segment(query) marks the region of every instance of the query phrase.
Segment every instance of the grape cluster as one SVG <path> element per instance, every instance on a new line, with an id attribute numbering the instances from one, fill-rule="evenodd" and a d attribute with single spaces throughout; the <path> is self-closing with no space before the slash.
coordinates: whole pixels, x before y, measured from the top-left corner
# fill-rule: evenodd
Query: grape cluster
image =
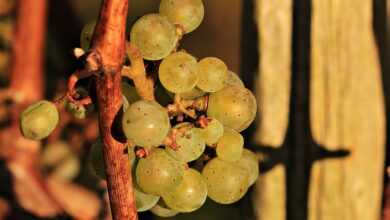
<path id="1" fill-rule="evenodd" d="M 159 13 L 145 14 L 134 23 L 130 31 L 130 43 L 136 46 L 143 58 L 153 69 L 147 71 L 155 74 L 155 100 L 144 100 L 139 96 L 136 86 L 124 79 L 121 86 L 123 98 L 122 130 L 130 146 L 128 150 L 131 163 L 134 189 L 137 208 L 139 212 L 149 210 L 159 216 L 167 217 L 197 210 L 205 203 L 207 197 L 220 204 L 230 204 L 240 200 L 257 179 L 259 174 L 258 159 L 254 153 L 244 147 L 244 139 L 240 132 L 246 129 L 255 120 L 257 105 L 254 95 L 246 88 L 238 75 L 228 69 L 227 65 L 221 59 L 214 57 L 206 57 L 199 60 L 179 47 L 179 42 L 182 37 L 196 29 L 204 18 L 204 8 L 201 0 L 161 0 Z M 50 130 L 48 126 L 43 124 L 47 116 L 42 118 L 34 115 L 37 108 L 47 109 L 45 114 L 51 114 L 51 105 L 45 103 L 28 108 L 22 117 L 22 130 L 25 135 L 34 139 L 43 139 Z M 92 147 L 90 153 L 90 164 L 98 177 L 105 178 L 102 141 L 97 141 Z M 81 44 L 84 49 L 88 49 L 95 22 L 86 25 L 81 34 Z M 69 103 L 67 109 L 78 118 L 85 118 L 84 111 Z M 26 119 L 35 122 L 27 124 Z M 38 120 L 43 122 L 34 123 Z"/>

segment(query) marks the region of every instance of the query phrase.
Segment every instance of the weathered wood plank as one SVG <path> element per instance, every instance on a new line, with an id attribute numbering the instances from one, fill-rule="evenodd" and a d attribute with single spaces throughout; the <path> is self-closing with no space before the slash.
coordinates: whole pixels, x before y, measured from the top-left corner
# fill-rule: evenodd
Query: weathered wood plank
<path id="1" fill-rule="evenodd" d="M 291 46 L 292 14 L 292 0 L 280 0 L 274 1 L 260 0 L 256 0 L 257 24 L 259 32 L 259 51 L 260 57 L 259 76 L 256 83 L 256 94 L 258 99 L 259 109 L 259 120 L 255 138 L 256 143 L 274 147 L 279 147 L 283 142 L 285 136 L 288 120 L 290 86 L 291 68 Z M 271 170 L 261 176 L 255 188 L 254 199 L 256 210 L 257 219 L 268 220 L 284 220 L 286 216 L 285 201 L 285 170 L 282 165 L 278 165 Z"/>
<path id="2" fill-rule="evenodd" d="M 330 149 L 336 149 L 342 146 L 350 150 L 352 154 L 345 159 L 331 160 L 318 162 L 313 166 L 310 193 L 309 215 L 311 220 L 353 220 L 357 219 L 366 220 L 372 220 L 380 218 L 385 141 L 385 122 L 383 97 L 378 52 L 375 43 L 372 22 L 372 1 L 368 0 L 313 0 L 312 23 L 312 56 L 311 69 L 312 73 L 311 90 L 311 124 L 314 137 L 316 141 Z"/>

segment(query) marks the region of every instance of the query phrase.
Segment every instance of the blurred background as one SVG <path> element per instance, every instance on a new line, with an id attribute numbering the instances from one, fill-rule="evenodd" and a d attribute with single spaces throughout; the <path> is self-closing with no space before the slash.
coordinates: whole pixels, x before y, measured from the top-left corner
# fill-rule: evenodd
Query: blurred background
<path id="1" fill-rule="evenodd" d="M 390 59 L 388 51 L 390 40 L 390 2 L 385 0 L 223 0 L 203 0 L 205 7 L 205 18 L 200 27 L 183 39 L 182 47 L 197 57 L 216 56 L 225 61 L 229 68 L 240 75 L 246 86 L 256 94 L 259 107 L 257 120 L 245 133 L 245 145 L 262 156 L 259 179 L 242 200 L 232 205 L 220 205 L 209 201 L 198 211 L 188 214 L 180 214 L 170 219 L 216 220 L 223 219 L 290 220 L 367 220 L 390 219 L 390 187 L 386 194 L 388 178 L 385 167 L 390 166 L 390 143 L 387 139 L 390 129 L 388 121 L 390 114 Z M 29 143 L 19 143 L 16 152 L 8 153 L 15 144 L 6 141 L 13 133 L 8 129 L 13 106 L 5 101 L 0 105 L 0 153 L 0 174 L 0 219 L 110 219 L 107 207 L 104 184 L 91 173 L 87 158 L 92 143 L 98 135 L 95 114 L 86 120 L 72 120 L 64 115 L 60 128 L 39 146 L 25 148 Z M 65 90 L 67 77 L 80 65 L 73 56 L 73 48 L 80 47 L 80 33 L 84 25 L 97 18 L 101 0 L 48 0 L 47 5 L 46 27 L 43 53 L 44 90 L 46 99 L 52 99 Z M 4 90 L 9 84 L 11 63 L 10 61 L 17 5 L 11 0 L 0 0 L 0 84 Z M 128 27 L 138 18 L 144 14 L 158 11 L 159 0 L 130 0 Z M 139 219 L 163 219 L 146 212 L 140 214 Z M 62 208 L 56 207 L 50 202 L 54 194 L 54 199 L 61 201 Z M 39 169 L 31 168 L 31 160 L 39 161 Z M 67 180 L 63 182 L 52 181 L 53 175 Z M 42 187 L 42 181 L 48 181 L 49 188 Z M 0 102 L 3 94 L 0 89 Z"/>

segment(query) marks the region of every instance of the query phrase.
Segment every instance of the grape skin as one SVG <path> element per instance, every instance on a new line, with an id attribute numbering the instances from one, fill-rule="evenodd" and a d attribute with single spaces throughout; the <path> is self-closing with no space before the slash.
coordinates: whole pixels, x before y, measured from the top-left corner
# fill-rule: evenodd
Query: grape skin
<path id="1" fill-rule="evenodd" d="M 160 2 L 159 13 L 167 17 L 171 23 L 178 24 L 183 27 L 185 33 L 189 33 L 196 29 L 201 23 L 203 19 L 204 15 L 204 8 L 203 4 L 201 0 L 163 0 Z"/>
<path id="2" fill-rule="evenodd" d="M 240 132 L 246 129 L 252 123 L 255 118 L 257 110 L 257 105 L 256 100 L 253 94 L 247 89 L 243 87 L 239 86 L 228 86 L 215 93 L 210 94 L 208 104 L 208 108 L 207 112 L 208 116 L 213 117 L 220 121 L 224 125 L 233 129 Z"/>
<path id="3" fill-rule="evenodd" d="M 241 158 L 243 149 L 244 141 L 244 139 L 241 134 L 234 130 L 227 127 L 226 128 L 225 126 L 223 135 L 219 140 L 217 144 L 216 151 L 217 156 L 222 160 L 232 162 L 239 160 Z"/>
<path id="4" fill-rule="evenodd" d="M 206 128 L 201 129 L 201 133 L 204 140 L 205 140 L 206 144 L 210 146 L 218 142 L 218 141 L 222 136 L 224 132 L 224 128 L 223 126 L 217 119 L 213 118 L 209 118 L 210 120 Z"/>
<path id="5" fill-rule="evenodd" d="M 144 100 L 140 100 L 132 104 L 126 111 L 123 116 L 122 123 L 123 130 L 127 138 L 131 141 L 138 146 L 149 147 L 157 146 L 161 144 L 167 135 L 170 128 L 170 124 L 168 114 L 164 108 L 156 102 Z"/>
<path id="6" fill-rule="evenodd" d="M 159 78 L 162 85 L 169 91 L 175 93 L 180 93 L 187 92 L 194 88 L 198 80 L 198 71 L 197 62 L 195 58 L 185 52 L 176 52 L 164 58 L 160 65 L 159 70 Z"/>
<path id="7" fill-rule="evenodd" d="M 227 77 L 227 73 L 228 69 L 225 63 L 221 60 L 215 57 L 207 57 L 203 59 L 198 63 L 199 73 L 198 75 L 199 79 L 197 85 L 197 87 L 206 92 L 215 92 L 221 89 L 225 86 L 224 83 Z"/>
<path id="8" fill-rule="evenodd" d="M 236 162 L 237 166 L 240 166 L 244 168 L 248 171 L 249 175 L 249 184 L 250 186 L 254 184 L 258 178 L 259 176 L 259 163 L 255 153 L 254 153 L 247 149 L 244 149 L 242 155 L 242 157 Z"/>
<path id="9" fill-rule="evenodd" d="M 176 211 L 183 212 L 190 212 L 194 211 L 199 208 L 205 203 L 207 196 L 207 186 L 203 176 L 199 172 L 191 168 L 184 171 L 183 181 L 181 183 L 175 190 L 164 193 L 162 197 L 169 208 L 170 208 Z"/>
<path id="10" fill-rule="evenodd" d="M 142 212 L 146 211 L 150 209 L 156 205 L 160 198 L 160 196 L 144 193 L 136 187 L 134 187 L 134 193 L 136 202 L 137 210 L 138 212 Z"/>
<path id="11" fill-rule="evenodd" d="M 224 83 L 225 86 L 238 86 L 245 87 L 244 83 L 242 81 L 239 76 L 235 73 L 229 70 L 228 69 L 228 73 Z"/>
<path id="12" fill-rule="evenodd" d="M 145 158 L 141 158 L 138 162 L 135 173 L 136 179 L 138 185 L 142 191 L 149 194 L 160 195 L 165 192 L 174 190 L 175 188 L 179 186 L 183 178 L 184 169 L 184 165 L 179 162 L 167 154 L 166 150 L 155 148 L 150 155 Z"/>
<path id="13" fill-rule="evenodd" d="M 31 105 L 21 113 L 20 123 L 21 129 L 23 136 L 29 139 L 36 140 L 41 140 L 45 138 L 50 135 L 57 125 L 59 120 L 59 114 L 56 106 L 52 103 L 46 100 L 42 100 Z"/>
<path id="14" fill-rule="evenodd" d="M 221 204 L 230 204 L 235 202 L 242 198 L 247 191 L 249 185 L 248 174 L 247 170 L 239 166 L 237 166 L 232 163 L 221 160 L 218 158 L 214 158 L 207 163 L 202 172 L 202 174 L 206 180 L 208 191 L 208 196 L 214 201 Z"/>
<path id="15" fill-rule="evenodd" d="M 153 214 L 158 216 L 167 218 L 168 217 L 172 217 L 178 214 L 179 212 L 173 210 L 167 207 L 166 206 L 162 200 L 160 198 L 160 201 L 151 209 L 150 210 Z"/>
<path id="16" fill-rule="evenodd" d="M 205 92 L 200 89 L 196 87 L 195 87 L 189 91 L 182 93 L 180 93 L 180 97 L 184 99 L 194 99 L 202 96 L 206 94 L 206 92 Z"/>
<path id="17" fill-rule="evenodd" d="M 159 60 L 167 56 L 175 47 L 177 42 L 177 38 L 175 26 L 169 22 L 167 18 L 161 15 L 157 14 L 147 14 L 138 19 L 132 27 L 130 34 L 130 42 L 134 44 L 140 51 L 144 59 L 149 60 Z"/>

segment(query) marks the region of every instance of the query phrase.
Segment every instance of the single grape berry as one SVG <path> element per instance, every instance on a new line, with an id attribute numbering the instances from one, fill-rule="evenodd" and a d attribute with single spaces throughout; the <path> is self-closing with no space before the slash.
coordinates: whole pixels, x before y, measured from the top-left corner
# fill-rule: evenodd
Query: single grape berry
<path id="1" fill-rule="evenodd" d="M 36 140 L 40 140 L 45 138 L 50 135 L 50 133 L 54 130 L 58 123 L 59 119 L 59 114 L 56 106 L 52 103 L 46 100 L 42 100 L 31 105 L 26 109 L 22 112 L 20 120 L 20 125 L 23 136 L 30 139 Z"/>
<path id="2" fill-rule="evenodd" d="M 174 25 L 168 21 L 167 17 L 157 14 L 147 14 L 138 19 L 132 27 L 130 34 L 130 42 L 134 44 L 140 51 L 144 59 L 149 60 L 159 60 L 167 56 L 175 48 L 177 41 L 176 29 Z"/>
<path id="3" fill-rule="evenodd" d="M 68 112 L 74 117 L 78 119 L 82 119 L 86 118 L 87 112 L 87 108 L 82 105 L 80 105 L 80 106 L 68 101 L 65 103 L 65 107 Z"/>
<path id="4" fill-rule="evenodd" d="M 259 176 L 259 162 L 256 156 L 256 154 L 251 151 L 247 149 L 244 149 L 242 155 L 242 157 L 236 162 L 234 162 L 239 166 L 246 169 L 248 171 L 249 175 L 249 185 L 253 185 L 255 183 Z"/>
<path id="5" fill-rule="evenodd" d="M 231 128 L 225 127 L 224 130 L 222 137 L 218 140 L 216 149 L 216 153 L 218 157 L 222 160 L 232 162 L 239 160 L 241 158 L 243 149 L 244 141 L 244 139 L 241 134 Z"/>
<path id="6" fill-rule="evenodd" d="M 159 13 L 167 17 L 169 21 L 175 24 L 179 24 L 183 28 L 185 33 L 189 33 L 196 29 L 201 23 L 203 19 L 204 15 L 204 8 L 202 0 L 163 0 L 160 2 Z"/>
<path id="7" fill-rule="evenodd" d="M 219 121 L 224 125 L 233 129 L 239 132 L 244 130 L 252 123 L 255 118 L 257 110 L 257 105 L 256 100 L 253 94 L 247 89 L 241 86 L 228 86 L 217 92 L 210 94 L 208 104 L 208 108 L 207 112 L 208 116 L 216 118 Z"/>
<path id="8" fill-rule="evenodd" d="M 150 209 L 156 205 L 160 198 L 160 196 L 149 194 L 143 192 L 135 187 L 134 188 L 134 192 L 136 203 L 137 210 L 138 212 L 142 212 L 146 211 Z"/>
<path id="9" fill-rule="evenodd" d="M 214 118 L 210 118 L 208 124 L 206 128 L 201 129 L 201 133 L 206 142 L 206 144 L 210 146 L 218 142 L 218 141 L 222 136 L 224 132 L 224 128 L 222 124 L 216 119 Z"/>
<path id="10" fill-rule="evenodd" d="M 229 70 L 228 71 L 227 78 L 226 78 L 224 83 L 226 87 L 227 86 L 240 86 L 245 87 L 244 83 L 242 81 L 239 76 L 235 73 Z"/>
<path id="11" fill-rule="evenodd" d="M 213 57 L 208 57 L 199 61 L 198 66 L 199 70 L 199 74 L 198 75 L 199 79 L 197 85 L 197 87 L 206 92 L 215 92 L 221 89 L 226 85 L 224 83 L 229 74 L 227 73 L 228 69 L 225 63 L 221 60 L 217 58 Z"/>
<path id="12" fill-rule="evenodd" d="M 153 214 L 158 216 L 166 218 L 175 216 L 180 213 L 179 212 L 171 209 L 167 207 L 165 203 L 164 203 L 162 199 L 160 199 L 160 201 L 151 209 L 150 210 Z"/>

